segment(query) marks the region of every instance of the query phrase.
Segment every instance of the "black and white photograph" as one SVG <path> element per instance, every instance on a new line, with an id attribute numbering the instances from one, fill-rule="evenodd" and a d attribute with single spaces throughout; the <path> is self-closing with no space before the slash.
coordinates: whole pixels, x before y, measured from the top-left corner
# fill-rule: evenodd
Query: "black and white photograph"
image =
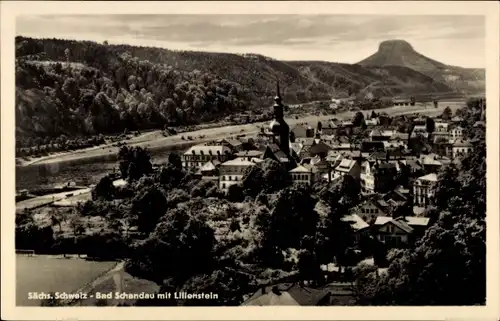
<path id="1" fill-rule="evenodd" d="M 487 175 L 491 171 L 489 157 L 499 157 L 485 141 L 492 124 L 498 136 L 498 119 L 487 117 L 489 107 L 498 110 L 498 99 L 492 101 L 487 94 L 488 18 L 483 14 L 438 10 L 426 14 L 409 10 L 400 14 L 341 12 L 321 12 L 322 3 L 314 3 L 317 13 L 266 11 L 264 6 L 255 13 L 224 13 L 224 2 L 208 13 L 179 13 L 153 10 L 121 13 L 118 1 L 103 10 L 67 13 L 17 12 L 11 40 L 13 56 L 8 62 L 13 85 L 1 95 L 11 95 L 13 105 L 2 104 L 2 128 L 6 122 L 4 112 L 12 112 L 12 148 L 2 153 L 2 195 L 4 174 L 13 176 L 7 188 L 15 189 L 15 209 L 2 210 L 2 226 L 7 215 L 12 237 L 13 292 L 8 293 L 16 307 L 51 309 L 55 307 L 234 307 L 284 306 L 359 307 L 486 306 L 487 301 Z M 3 157 L 11 157 L 13 167 L 5 168 Z M 498 194 L 489 201 L 498 205 Z M 497 235 L 499 226 L 489 227 Z"/>

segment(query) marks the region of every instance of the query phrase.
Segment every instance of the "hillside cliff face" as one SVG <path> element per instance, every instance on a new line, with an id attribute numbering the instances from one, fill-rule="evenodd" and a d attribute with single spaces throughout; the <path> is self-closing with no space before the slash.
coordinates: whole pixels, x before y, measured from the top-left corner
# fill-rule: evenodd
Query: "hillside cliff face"
<path id="1" fill-rule="evenodd" d="M 357 64 L 364 66 L 379 67 L 396 66 L 405 67 L 422 73 L 438 81 L 446 84 L 456 91 L 475 92 L 484 92 L 485 70 L 483 69 L 464 68 L 455 66 L 450 66 L 422 55 L 413 48 L 411 44 L 403 40 L 388 40 L 379 44 L 378 51 L 372 55 Z"/>
<path id="2" fill-rule="evenodd" d="M 446 65 L 432 59 L 428 58 L 414 50 L 414 48 L 407 42 L 403 40 L 390 40 L 380 43 L 380 44 L 377 52 L 359 63 L 360 65 L 367 66 L 398 66 L 407 67 L 417 71 L 426 73 L 429 72 L 434 72 L 438 70 L 446 69 Z"/>

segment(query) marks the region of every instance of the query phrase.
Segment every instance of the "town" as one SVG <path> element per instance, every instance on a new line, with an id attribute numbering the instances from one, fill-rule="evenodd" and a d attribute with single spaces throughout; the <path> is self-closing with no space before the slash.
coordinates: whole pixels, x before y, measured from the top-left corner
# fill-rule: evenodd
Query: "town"
<path id="1" fill-rule="evenodd" d="M 36 220 L 32 209 L 25 208 L 18 222 L 18 253 L 43 252 L 82 255 L 89 258 L 125 260 L 125 275 L 152 280 L 161 286 L 150 285 L 159 293 L 180 291 L 195 292 L 211 291 L 212 287 L 199 289 L 189 283 L 189 274 L 210 273 L 191 266 L 210 262 L 235 278 L 247 280 L 248 286 L 235 285 L 228 296 L 220 291 L 214 300 L 195 301 L 155 299 L 157 305 L 272 305 L 276 304 L 317 305 L 356 305 L 368 300 L 359 284 L 363 269 L 387 276 L 392 251 L 399 249 L 413 250 L 440 219 L 438 211 L 444 208 L 446 190 L 451 186 L 442 179 L 455 179 L 463 161 L 470 163 L 471 155 L 484 154 L 485 116 L 486 104 L 484 98 L 469 99 L 467 106 L 453 113 L 447 107 L 439 117 L 428 117 L 417 114 L 391 117 L 383 113 L 357 111 L 351 120 L 332 119 L 314 124 L 299 124 L 291 128 L 284 119 L 284 106 L 278 82 L 272 112 L 274 118 L 255 135 L 234 137 L 194 145 L 181 154 L 170 152 L 166 166 L 152 166 L 146 149 L 122 147 L 119 157 L 119 173 L 111 173 L 90 189 L 73 186 L 59 187 L 92 194 L 92 200 L 68 194 L 74 201 L 48 199 L 41 207 L 50 212 L 50 226 L 58 227 L 55 241 L 22 237 L 27 223 Z M 157 258 L 153 260 L 141 247 L 160 241 L 158 233 L 174 233 L 169 238 L 195 237 L 187 250 L 176 255 L 200 255 L 222 251 L 217 258 L 179 258 L 183 273 L 175 265 L 168 268 Z M 170 224 L 181 224 L 178 214 L 202 224 L 195 230 L 191 222 L 176 232 L 168 232 Z M 164 267 L 174 275 L 167 287 L 161 282 Z M 141 300 L 117 300 L 113 305 L 140 304 Z M 105 224 L 92 222 L 83 223 L 84 216 L 104 219 Z M 227 276 L 211 274 L 211 282 L 222 282 Z M 88 298 L 77 302 L 84 305 L 97 303 Z M 67 224 L 69 232 L 64 233 L 61 224 Z M 237 254 L 247 244 L 246 254 Z M 95 233 L 97 226 L 101 226 L 100 236 Z M 178 249 L 166 248 L 167 253 Z M 273 276 L 264 277 L 271 270 Z"/>

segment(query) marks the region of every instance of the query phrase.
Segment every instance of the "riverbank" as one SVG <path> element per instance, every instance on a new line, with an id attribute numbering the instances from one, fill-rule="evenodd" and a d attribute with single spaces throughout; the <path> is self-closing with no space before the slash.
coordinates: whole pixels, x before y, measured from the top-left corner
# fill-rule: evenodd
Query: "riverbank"
<path id="1" fill-rule="evenodd" d="M 268 122 L 259 122 L 250 124 L 229 126 L 212 128 L 207 128 L 165 137 L 160 130 L 149 132 L 144 134 L 122 142 L 130 146 L 139 146 L 144 148 L 153 149 L 195 144 L 217 139 L 240 135 L 250 135 L 257 134 L 262 126 L 266 126 Z M 118 153 L 120 147 L 112 146 L 117 144 L 115 143 L 97 147 L 71 152 L 51 155 L 41 158 L 20 164 L 19 167 L 28 167 L 33 165 L 48 164 L 55 164 L 72 161 L 104 157 Z M 395 106 L 387 108 L 375 110 L 378 113 L 384 112 L 392 116 L 417 113 L 433 116 L 440 115 L 448 105 L 453 111 L 465 105 L 465 101 L 461 102 L 454 101 L 446 102 L 440 102 L 438 109 L 428 105 L 417 104 L 416 106 Z M 338 119 L 351 119 L 356 111 L 347 111 L 334 115 L 325 115 L 317 116 L 311 115 L 297 118 L 291 117 L 286 119 L 287 123 L 292 127 L 297 124 L 302 123 L 308 123 L 314 127 L 319 120 L 323 122 L 335 117 Z M 363 110 L 364 115 L 370 114 L 373 110 Z M 192 136 L 193 140 L 188 140 L 188 136 Z"/>

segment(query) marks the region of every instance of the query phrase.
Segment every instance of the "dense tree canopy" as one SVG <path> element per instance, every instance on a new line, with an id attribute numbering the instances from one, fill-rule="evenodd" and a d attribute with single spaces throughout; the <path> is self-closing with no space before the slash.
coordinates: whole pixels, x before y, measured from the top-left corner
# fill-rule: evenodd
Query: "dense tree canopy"
<path id="1" fill-rule="evenodd" d="M 438 184 L 436 194 L 436 205 L 431 211 L 438 215 L 434 223 L 417 243 L 414 249 L 402 250 L 392 253 L 387 274 L 377 277 L 365 268 L 359 272 L 358 285 L 361 292 L 360 303 L 378 305 L 476 305 L 485 303 L 486 293 L 486 227 L 485 223 L 486 177 L 486 150 L 484 145 L 479 144 L 471 154 L 464 159 L 459 170 L 452 166 L 444 169 L 439 175 L 441 180 Z"/>

